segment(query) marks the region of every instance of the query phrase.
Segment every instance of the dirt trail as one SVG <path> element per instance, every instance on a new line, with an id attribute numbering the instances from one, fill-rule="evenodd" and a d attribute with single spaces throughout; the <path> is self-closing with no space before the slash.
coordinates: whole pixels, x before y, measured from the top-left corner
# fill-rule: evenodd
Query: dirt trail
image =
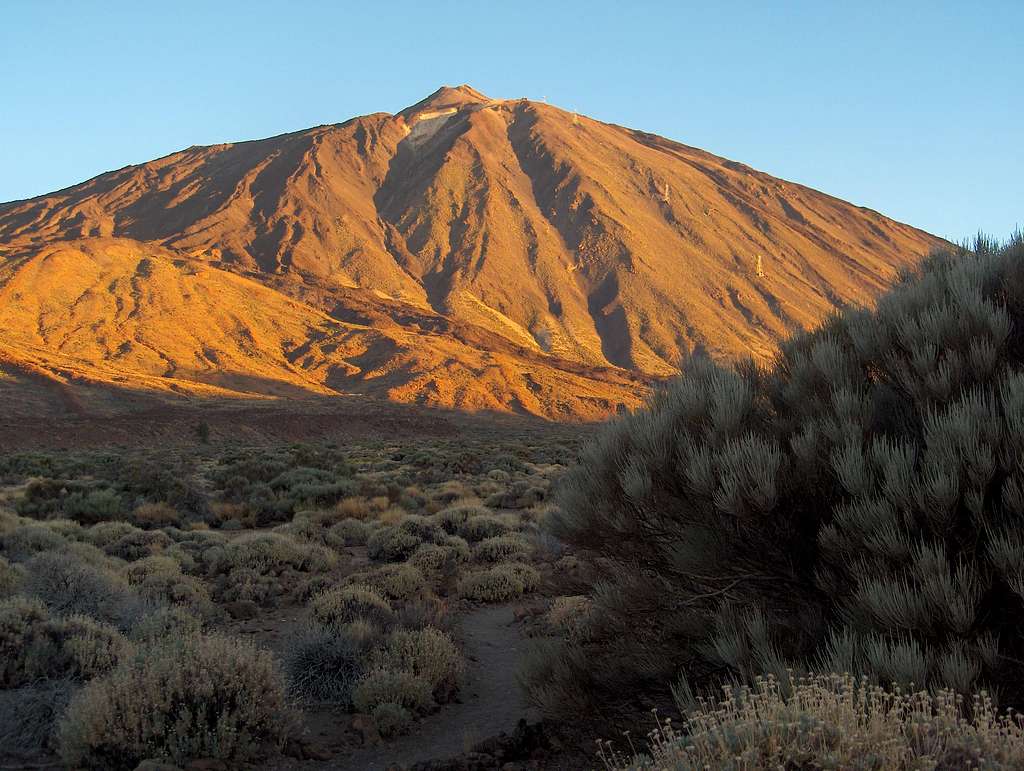
<path id="1" fill-rule="evenodd" d="M 381 746 L 359 750 L 346 758 L 337 758 L 321 766 L 342 771 L 381 771 L 392 766 L 406 766 L 419 761 L 448 758 L 464 752 L 477 742 L 503 732 L 512 733 L 520 717 L 534 722 L 541 717 L 527 702 L 516 680 L 516 673 L 526 653 L 528 642 L 518 625 L 514 624 L 512 605 L 482 608 L 464 617 L 461 628 L 468 662 L 462 692 L 461 703 L 451 704 L 416 724 L 411 733 Z"/>

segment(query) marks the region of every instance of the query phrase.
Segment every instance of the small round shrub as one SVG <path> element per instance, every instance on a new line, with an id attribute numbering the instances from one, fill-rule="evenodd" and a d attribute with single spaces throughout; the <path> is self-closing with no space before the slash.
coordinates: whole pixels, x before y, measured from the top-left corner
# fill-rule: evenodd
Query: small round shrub
<path id="1" fill-rule="evenodd" d="M 485 507 L 475 504 L 464 503 L 447 507 L 433 515 L 433 519 L 450 535 L 458 534 L 460 528 L 473 516 L 491 516 L 491 511 Z"/>
<path id="2" fill-rule="evenodd" d="M 539 587 L 541 578 L 540 573 L 532 566 L 528 564 L 520 562 L 509 562 L 496 565 L 491 569 L 494 572 L 512 575 L 523 586 L 523 590 L 527 592 L 534 591 Z"/>
<path id="3" fill-rule="evenodd" d="M 11 561 L 18 562 L 26 560 L 39 553 L 56 550 L 68 542 L 63 536 L 42 524 L 33 523 L 19 526 L 3 534 L 0 538 L 0 552 Z"/>
<path id="4" fill-rule="evenodd" d="M 364 584 L 378 591 L 387 598 L 391 600 L 406 600 L 423 592 L 426 586 L 425 578 L 422 571 L 414 565 L 409 563 L 398 563 L 385 565 L 368 573 L 356 574 L 347 579 L 352 583 Z"/>
<path id="5" fill-rule="evenodd" d="M 124 513 L 124 503 L 120 495 L 109 489 L 102 489 L 88 492 L 78 492 L 72 493 L 65 498 L 62 505 L 64 516 L 86 525 L 121 519 Z"/>
<path id="6" fill-rule="evenodd" d="M 83 532 L 84 540 L 100 548 L 105 548 L 119 539 L 127 535 L 139 531 L 134 526 L 127 522 L 119 521 L 97 523 Z"/>
<path id="7" fill-rule="evenodd" d="M 102 547 L 106 554 L 130 561 L 141 559 L 161 552 L 173 543 L 172 539 L 165 533 L 161 531 L 149 531 L 135 529 Z"/>
<path id="8" fill-rule="evenodd" d="M 439 544 L 445 547 L 451 549 L 456 559 L 460 564 L 469 561 L 471 556 L 471 548 L 468 542 L 462 537 L 455 535 L 449 535 Z"/>
<path id="9" fill-rule="evenodd" d="M 177 561 L 167 556 L 161 555 L 145 558 L 130 564 L 126 569 L 126 574 L 131 585 L 142 598 L 159 603 L 168 603 L 192 608 L 201 613 L 212 612 L 209 590 L 204 582 L 193 576 L 183 574 Z"/>
<path id="10" fill-rule="evenodd" d="M 166 758 L 181 765 L 194 758 L 210 758 L 238 762 L 258 758 L 267 743 L 282 743 L 292 727 L 284 679 L 271 654 L 246 643 L 225 637 L 194 635 L 146 649 L 105 676 L 90 683 L 73 698 L 59 730 L 60 755 L 69 766 L 111 769 L 132 769 L 146 758 Z"/>
<path id="11" fill-rule="evenodd" d="M 373 660 L 377 667 L 384 670 L 411 672 L 428 683 L 434 692 L 443 687 L 453 688 L 457 683 L 464 666 L 461 655 L 449 636 L 437 629 L 428 627 L 420 630 L 397 630 L 390 635 L 384 647 L 374 654 Z"/>
<path id="12" fill-rule="evenodd" d="M 262 606 L 272 604 L 283 591 L 278 579 L 272 575 L 265 575 L 253 569 L 241 567 L 232 570 L 225 576 L 218 576 L 215 585 L 215 593 L 220 602 L 250 601 Z"/>
<path id="13" fill-rule="evenodd" d="M 500 483 L 506 483 L 510 481 L 511 475 L 506 471 L 500 468 L 493 468 L 485 474 L 489 480 Z"/>
<path id="14" fill-rule="evenodd" d="M 397 562 L 405 561 L 423 541 L 419 537 L 394 527 L 385 526 L 378 529 L 367 539 L 368 556 L 374 561 Z"/>
<path id="15" fill-rule="evenodd" d="M 458 529 L 458 535 L 467 541 L 473 543 L 505 534 L 510 530 L 509 526 L 503 521 L 492 514 L 483 514 L 469 517 Z"/>
<path id="16" fill-rule="evenodd" d="M 146 612 L 130 630 L 129 637 L 132 641 L 139 643 L 155 643 L 170 638 L 181 638 L 197 634 L 202 630 L 202 621 L 181 605 L 167 606 L 160 605 Z"/>
<path id="17" fill-rule="evenodd" d="M 11 564 L 4 558 L 0 555 L 0 599 L 3 599 L 16 593 L 21 583 L 23 576 L 21 569 L 17 566 Z"/>
<path id="18" fill-rule="evenodd" d="M 412 723 L 413 717 L 409 710 L 397 703 L 388 702 L 377 705 L 371 713 L 375 726 L 383 737 L 388 738 L 404 734 Z"/>
<path id="19" fill-rule="evenodd" d="M 64 712 L 75 687 L 72 681 L 64 679 L 40 681 L 14 689 L 0 689 L 0 748 L 6 760 L 34 755 L 48 749 L 56 723 Z"/>
<path id="20" fill-rule="evenodd" d="M 411 514 L 404 517 L 400 522 L 398 527 L 401 531 L 409 533 L 426 542 L 438 542 L 446 533 L 440 525 L 430 517 L 419 515 Z"/>
<path id="21" fill-rule="evenodd" d="M 379 626 L 387 626 L 392 622 L 394 614 L 391 605 L 381 593 L 371 587 L 359 585 L 349 585 L 328 590 L 313 598 L 311 607 L 314 618 L 323 625 L 338 626 L 362 619 Z"/>
<path id="22" fill-rule="evenodd" d="M 412 711 L 424 711 L 433 705 L 430 683 L 408 671 L 396 671 L 374 668 L 366 672 L 358 682 L 353 692 L 353 705 L 358 712 L 371 713 L 379 704 L 390 703 L 397 704 Z"/>
<path id="23" fill-rule="evenodd" d="M 489 568 L 467 572 L 458 583 L 457 590 L 459 595 L 467 599 L 489 602 L 498 602 L 508 600 L 520 595 L 525 591 L 533 591 L 540 584 L 540 575 L 536 569 L 524 563 L 511 562 L 500 563 Z"/>
<path id="24" fill-rule="evenodd" d="M 328 549 L 318 544 L 299 542 L 281 533 L 254 533 L 224 544 L 219 551 L 211 555 L 210 570 L 215 573 L 224 572 L 239 568 L 251 569 L 262 575 L 280 571 L 287 567 L 302 572 L 320 572 L 328 569 L 336 563 L 336 555 Z"/>
<path id="25" fill-rule="evenodd" d="M 291 642 L 283 657 L 283 666 L 291 693 L 301 699 L 338 706 L 349 710 L 352 705 L 352 692 L 363 671 L 364 648 L 359 639 L 354 639 L 338 628 L 315 626 L 303 631 Z"/>
<path id="26" fill-rule="evenodd" d="M 180 526 L 182 519 L 181 513 L 165 502 L 144 503 L 136 507 L 131 514 L 131 520 L 137 525 L 144 528 L 157 528 L 169 526 Z"/>
<path id="27" fill-rule="evenodd" d="M 446 543 L 442 544 L 424 543 L 416 550 L 409 559 L 409 564 L 413 565 L 426 574 L 449 574 L 455 572 L 460 564 L 466 561 L 468 554 L 468 544 L 465 555 L 458 547 Z"/>
<path id="28" fill-rule="evenodd" d="M 370 535 L 373 531 L 373 527 L 367 522 L 352 518 L 346 518 L 329 528 L 325 536 L 325 543 L 333 548 L 365 545 Z"/>
<path id="29" fill-rule="evenodd" d="M 45 522 L 47 528 L 69 540 L 78 540 L 83 536 L 85 529 L 81 524 L 73 520 L 67 519 L 52 519 Z"/>
<path id="30" fill-rule="evenodd" d="M 589 616 L 592 610 L 592 600 L 584 595 L 556 597 L 545 615 L 545 620 L 554 632 L 564 635 L 568 639 L 573 642 L 585 640 L 588 633 Z"/>
<path id="31" fill-rule="evenodd" d="M 469 571 L 460 578 L 457 585 L 457 591 L 460 596 L 467 599 L 488 602 L 500 602 L 512 599 L 521 595 L 525 587 L 516 574 L 510 571 L 497 569 L 502 566 L 497 566 L 491 568 Z"/>
<path id="32" fill-rule="evenodd" d="M 28 594 L 38 598 L 55 613 L 64 615 L 81 614 L 121 626 L 125 624 L 138 609 L 139 599 L 131 590 L 126 579 L 110 568 L 78 561 L 70 552 L 58 552 L 38 554 L 26 563 L 23 590 Z"/>
<path id="33" fill-rule="evenodd" d="M 473 548 L 473 558 L 479 562 L 485 562 L 522 561 L 529 557 L 530 547 L 524 538 L 515 534 L 508 534 L 484 539 Z"/>
<path id="34" fill-rule="evenodd" d="M 85 617 L 54 618 L 40 601 L 22 597 L 14 597 L 0 602 L 0 688 L 14 688 L 31 683 L 38 679 L 61 678 L 87 679 L 108 670 L 131 652 L 131 645 L 123 635 L 114 628 Z"/>

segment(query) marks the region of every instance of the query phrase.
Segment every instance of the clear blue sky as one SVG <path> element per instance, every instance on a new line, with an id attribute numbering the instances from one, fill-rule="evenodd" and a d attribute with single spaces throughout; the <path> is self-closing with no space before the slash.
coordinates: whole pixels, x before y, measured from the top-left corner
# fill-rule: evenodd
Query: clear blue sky
<path id="1" fill-rule="evenodd" d="M 158 157 L 190 145 L 257 138 L 379 111 L 396 112 L 444 84 L 468 83 L 495 98 L 538 98 L 600 119 L 652 131 L 806 184 L 958 241 L 980 229 L 1003 238 L 1024 221 L 1024 1 L 748 3 L 618 2 L 403 2 L 200 2 L 0 0 L 0 202 L 49 192 L 114 168 Z"/>

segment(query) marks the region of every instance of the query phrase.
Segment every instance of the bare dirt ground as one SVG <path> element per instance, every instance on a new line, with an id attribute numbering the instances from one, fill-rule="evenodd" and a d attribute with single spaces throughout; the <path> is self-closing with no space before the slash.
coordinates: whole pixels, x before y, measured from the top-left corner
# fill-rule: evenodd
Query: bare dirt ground
<path id="1" fill-rule="evenodd" d="M 209 427 L 211 443 L 239 442 L 251 445 L 301 441 L 404 437 L 445 438 L 459 436 L 499 435 L 510 432 L 568 433 L 586 430 L 586 423 L 575 427 L 534 418 L 489 412 L 469 413 L 391 403 L 364 397 L 278 401 L 212 400 L 204 402 L 158 401 L 143 397 L 128 409 L 76 415 L 60 414 L 23 417 L 15 413 L 0 414 L 0 454 L 19 450 L 51 448 L 196 446 L 198 426 L 203 422 Z"/>

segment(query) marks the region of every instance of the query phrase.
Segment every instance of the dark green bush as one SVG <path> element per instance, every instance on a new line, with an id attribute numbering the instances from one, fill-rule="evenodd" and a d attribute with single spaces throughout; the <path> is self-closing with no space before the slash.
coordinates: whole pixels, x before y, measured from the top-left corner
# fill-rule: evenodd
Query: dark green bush
<path id="1" fill-rule="evenodd" d="M 352 705 L 352 691 L 363 673 L 366 654 L 365 646 L 336 628 L 313 626 L 303 631 L 292 640 L 284 656 L 284 668 L 291 693 L 300 698 L 339 706 L 344 709 L 350 709 Z"/>
<path id="2" fill-rule="evenodd" d="M 1024 699 L 1024 450 L 1024 242 L 1019 235 L 1002 248 L 980 238 L 973 252 L 957 250 L 933 256 L 880 299 L 876 310 L 850 309 L 783 345 L 775 366 L 763 371 L 747 363 L 729 369 L 698 358 L 645 409 L 610 424 L 565 479 L 549 527 L 583 556 L 596 576 L 589 642 L 569 643 L 545 662 L 534 679 L 533 697 L 547 707 L 589 708 L 617 702 L 616 694 L 658 689 L 681 673 L 677 694 L 683 696 L 731 678 L 746 682 L 762 671 L 786 679 L 786 667 L 867 674 L 883 684 L 906 683 L 965 692 L 986 684 L 1012 705 Z"/>

